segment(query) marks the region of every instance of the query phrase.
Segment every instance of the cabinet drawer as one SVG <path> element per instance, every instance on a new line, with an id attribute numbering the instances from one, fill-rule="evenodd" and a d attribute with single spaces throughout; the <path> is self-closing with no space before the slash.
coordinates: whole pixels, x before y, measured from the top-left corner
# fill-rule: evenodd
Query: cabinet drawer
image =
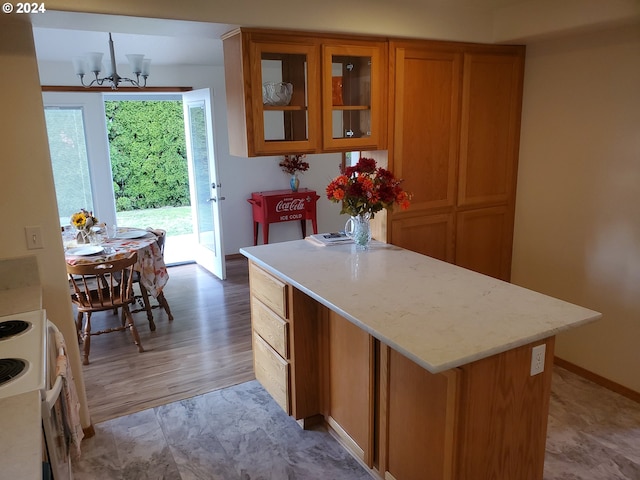
<path id="1" fill-rule="evenodd" d="M 283 318 L 287 318 L 287 291 L 286 284 L 277 278 L 258 267 L 254 264 L 250 263 L 249 271 L 250 273 L 250 283 L 251 293 L 277 314 Z"/>
<path id="2" fill-rule="evenodd" d="M 288 322 L 284 320 L 267 307 L 259 300 L 253 296 L 251 298 L 251 314 L 253 330 L 259 334 L 279 355 L 286 359 L 289 359 Z"/>
<path id="3" fill-rule="evenodd" d="M 258 335 L 254 331 L 253 338 L 254 370 L 256 378 L 265 389 L 284 410 L 288 414 L 290 414 L 289 401 L 289 363 L 281 357 Z"/>

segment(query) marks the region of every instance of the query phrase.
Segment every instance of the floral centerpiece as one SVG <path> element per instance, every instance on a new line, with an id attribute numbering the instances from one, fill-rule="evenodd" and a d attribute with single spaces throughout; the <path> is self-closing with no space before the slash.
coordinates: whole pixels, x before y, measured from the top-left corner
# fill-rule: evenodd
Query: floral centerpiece
<path id="1" fill-rule="evenodd" d="M 297 191 L 299 186 L 298 172 L 306 172 L 309 168 L 309 163 L 305 161 L 306 155 L 302 154 L 296 154 L 294 155 L 285 155 L 283 160 L 279 164 L 282 170 L 290 175 L 290 186 L 292 191 Z"/>
<path id="2" fill-rule="evenodd" d="M 369 221 L 379 210 L 392 208 L 394 204 L 405 210 L 409 208 L 411 195 L 403 190 L 400 185 L 402 180 L 396 179 L 393 173 L 381 167 L 377 167 L 375 160 L 362 157 L 355 166 L 348 167 L 326 187 L 327 198 L 335 203 L 342 202 L 341 214 L 347 214 L 351 216 L 344 228 L 346 233 L 354 239 L 356 246 L 362 249 L 366 249 L 371 239 L 371 234 Z"/>
<path id="3" fill-rule="evenodd" d="M 82 208 L 79 212 L 74 213 L 71 217 L 70 222 L 78 231 L 77 239 L 78 243 L 90 243 L 90 236 L 92 232 L 92 227 L 97 226 L 98 222 L 97 218 L 90 212 Z"/>

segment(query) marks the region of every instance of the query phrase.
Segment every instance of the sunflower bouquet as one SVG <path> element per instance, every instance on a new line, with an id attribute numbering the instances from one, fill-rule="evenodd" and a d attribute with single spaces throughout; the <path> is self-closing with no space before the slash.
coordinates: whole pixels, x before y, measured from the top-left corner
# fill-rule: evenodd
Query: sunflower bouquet
<path id="1" fill-rule="evenodd" d="M 76 238 L 78 243 L 86 244 L 87 243 L 93 243 L 92 240 L 95 240 L 95 235 L 93 231 L 93 227 L 97 227 L 98 223 L 98 219 L 93 214 L 93 213 L 82 208 L 80 211 L 73 214 L 70 220 L 71 224 L 78 232 Z"/>
<path id="2" fill-rule="evenodd" d="M 74 213 L 71 217 L 70 221 L 73 226 L 79 231 L 83 231 L 87 232 L 91 230 L 92 227 L 98 224 L 97 218 L 90 212 L 82 208 L 79 212 Z"/>

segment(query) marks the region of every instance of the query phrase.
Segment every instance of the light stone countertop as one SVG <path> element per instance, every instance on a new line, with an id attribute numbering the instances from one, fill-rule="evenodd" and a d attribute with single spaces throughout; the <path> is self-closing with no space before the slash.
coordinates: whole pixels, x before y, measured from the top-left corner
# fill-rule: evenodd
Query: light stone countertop
<path id="1" fill-rule="evenodd" d="M 360 327 L 378 339 L 433 373 L 444 371 L 554 335 L 560 332 L 602 318 L 600 313 L 398 247 L 373 241 L 368 251 L 358 252 L 353 245 L 316 246 L 305 239 L 239 249 L 243 255 Z"/>
<path id="2" fill-rule="evenodd" d="M 28 286 L 10 289 L 0 290 L 0 316 L 5 316 L 25 312 L 33 311 L 42 309 L 42 290 L 40 286 Z"/>

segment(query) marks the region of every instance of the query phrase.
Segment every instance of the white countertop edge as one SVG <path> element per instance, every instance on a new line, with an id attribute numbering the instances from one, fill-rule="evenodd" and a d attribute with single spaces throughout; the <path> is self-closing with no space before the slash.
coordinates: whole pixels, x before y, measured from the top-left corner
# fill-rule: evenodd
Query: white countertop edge
<path id="1" fill-rule="evenodd" d="M 554 336 L 559 333 L 602 318 L 602 314 L 596 312 L 591 316 L 567 326 L 550 328 L 533 335 L 525 336 L 513 341 L 504 343 L 498 347 L 484 349 L 473 354 L 459 357 L 455 361 L 445 362 L 438 364 L 431 364 L 413 354 L 395 342 L 343 310 L 307 288 L 246 250 L 241 248 L 240 253 L 265 270 L 273 274 L 309 296 L 328 308 L 337 313 L 374 337 L 430 372 L 435 374 L 448 370 L 525 345 Z M 335 247 L 321 247 L 325 248 L 337 248 Z"/>

